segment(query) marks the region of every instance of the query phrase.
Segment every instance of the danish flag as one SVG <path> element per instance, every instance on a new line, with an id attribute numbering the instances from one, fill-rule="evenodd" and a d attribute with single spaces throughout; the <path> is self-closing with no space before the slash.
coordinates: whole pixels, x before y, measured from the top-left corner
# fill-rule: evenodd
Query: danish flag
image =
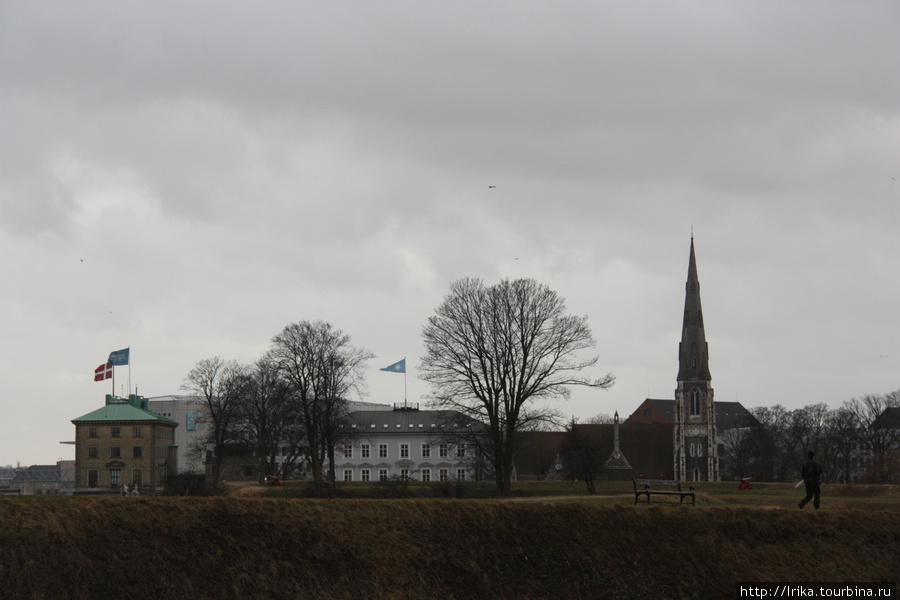
<path id="1" fill-rule="evenodd" d="M 95 369 L 94 381 L 102 381 L 113 377 L 113 365 L 109 363 L 101 364 L 101 365 Z"/>

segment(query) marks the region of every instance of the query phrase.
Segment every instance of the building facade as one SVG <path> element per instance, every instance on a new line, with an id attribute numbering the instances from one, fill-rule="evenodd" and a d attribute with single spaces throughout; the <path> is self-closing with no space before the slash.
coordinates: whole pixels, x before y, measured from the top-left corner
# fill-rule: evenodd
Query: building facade
<path id="1" fill-rule="evenodd" d="M 148 409 L 146 399 L 132 394 L 127 400 L 107 394 L 105 406 L 71 421 L 76 426 L 75 473 L 74 493 L 82 494 L 122 493 L 125 489 L 136 490 L 143 495 L 160 493 L 163 489 L 167 478 L 176 473 L 177 453 L 174 436 L 177 423 Z"/>
<path id="2" fill-rule="evenodd" d="M 395 478 L 428 482 L 435 481 L 461 481 L 479 478 L 478 456 L 475 451 L 477 436 L 480 430 L 478 424 L 455 411 L 445 410 L 423 410 L 404 406 L 386 410 L 360 410 L 349 413 L 350 426 L 344 442 L 336 449 L 335 474 L 338 481 L 385 481 Z"/>

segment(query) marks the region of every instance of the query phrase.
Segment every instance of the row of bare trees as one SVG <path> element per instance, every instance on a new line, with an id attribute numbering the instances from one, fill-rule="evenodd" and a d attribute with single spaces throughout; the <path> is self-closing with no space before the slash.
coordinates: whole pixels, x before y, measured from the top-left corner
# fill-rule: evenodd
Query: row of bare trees
<path id="1" fill-rule="evenodd" d="M 596 345 L 585 316 L 567 315 L 565 301 L 551 289 L 531 279 L 505 280 L 489 286 L 477 279 L 464 278 L 453 283 L 449 293 L 422 330 L 426 349 L 420 367 L 421 377 L 432 386 L 434 406 L 455 410 L 485 425 L 488 434 L 479 439 L 500 493 L 508 493 L 513 469 L 513 452 L 521 431 L 555 418 L 557 411 L 538 402 L 566 398 L 572 386 L 605 389 L 615 382 L 611 373 L 597 378 L 581 374 L 597 364 L 597 356 L 582 356 Z M 202 398 L 216 483 L 227 448 L 242 444 L 256 454 L 263 474 L 272 473 L 278 449 L 288 447 L 288 458 L 307 460 L 318 489 L 325 479 L 334 480 L 335 449 L 342 437 L 347 398 L 361 390 L 364 364 L 374 355 L 350 344 L 350 338 L 327 323 L 302 321 L 288 326 L 272 339 L 270 350 L 253 366 L 244 366 L 217 358 L 201 360 L 188 375 L 182 388 Z"/>
<path id="2" fill-rule="evenodd" d="M 365 362 L 374 356 L 369 351 L 353 346 L 349 336 L 325 322 L 303 321 L 289 325 L 271 340 L 271 347 L 255 364 L 246 365 L 216 357 L 199 361 L 186 377 L 182 389 L 198 397 L 201 403 L 200 423 L 205 433 L 201 450 L 209 453 L 212 458 L 213 491 L 218 487 L 223 460 L 231 453 L 250 455 L 256 461 L 261 482 L 269 475 L 282 477 L 291 474 L 303 461 L 309 465 L 316 489 L 322 489 L 326 477 L 333 482 L 335 449 L 341 438 L 348 397 L 363 390 Z M 326 463 L 330 466 L 327 475 L 322 471 Z"/>
<path id="3" fill-rule="evenodd" d="M 750 409 L 760 423 L 760 428 L 727 431 L 721 434 L 719 442 L 725 446 L 720 456 L 720 466 L 723 478 L 751 477 L 763 481 L 795 481 L 799 479 L 799 469 L 808 450 L 816 451 L 826 481 L 838 483 L 855 482 L 900 483 L 900 423 L 887 419 L 891 409 L 900 409 L 900 390 L 884 395 L 867 395 L 846 401 L 838 409 L 830 409 L 826 404 L 816 404 L 793 410 L 779 405 Z"/>

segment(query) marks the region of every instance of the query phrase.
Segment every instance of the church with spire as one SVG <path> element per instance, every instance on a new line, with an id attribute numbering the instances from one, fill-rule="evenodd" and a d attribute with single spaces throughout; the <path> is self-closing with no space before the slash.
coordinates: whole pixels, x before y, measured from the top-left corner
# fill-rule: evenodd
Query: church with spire
<path id="1" fill-rule="evenodd" d="M 673 419 L 674 478 L 683 481 L 719 481 L 718 446 L 714 394 L 709 366 L 709 352 L 705 334 L 699 282 L 693 237 L 691 242 L 688 272 L 686 284 L 682 332 L 679 348 L 679 365 Z"/>
<path id="2" fill-rule="evenodd" d="M 678 367 L 674 399 L 645 399 L 627 419 L 620 424 L 618 412 L 611 424 L 572 424 L 572 436 L 578 443 L 579 460 L 585 464 L 596 464 L 597 472 L 593 475 L 600 479 L 627 480 L 631 478 L 674 479 L 685 482 L 720 481 L 719 446 L 720 434 L 727 431 L 752 429 L 760 425 L 754 416 L 738 402 L 715 402 L 702 307 L 696 254 L 692 234 L 685 292 L 681 337 L 678 347 Z M 554 472 L 560 472 L 562 456 L 567 452 L 565 434 L 552 432 L 534 432 L 527 435 L 529 448 L 528 460 L 517 460 L 516 471 L 522 479 L 552 477 Z M 731 473 L 729 477 L 743 475 Z"/>

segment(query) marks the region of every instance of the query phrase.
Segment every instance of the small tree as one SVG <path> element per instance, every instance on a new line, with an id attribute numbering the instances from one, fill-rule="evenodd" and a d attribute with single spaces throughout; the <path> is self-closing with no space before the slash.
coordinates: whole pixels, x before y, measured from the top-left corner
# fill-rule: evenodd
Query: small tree
<path id="1" fill-rule="evenodd" d="M 201 442 L 213 452 L 212 481 L 212 491 L 217 493 L 225 446 L 235 439 L 235 426 L 240 408 L 239 397 L 240 384 L 243 371 L 236 361 L 226 361 L 217 356 L 212 358 L 200 360 L 187 376 L 181 388 L 199 397 L 202 408 L 199 421 L 208 425 L 208 437 Z"/>
<path id="2" fill-rule="evenodd" d="M 582 359 L 577 354 L 596 345 L 584 316 L 567 316 L 564 300 L 546 286 L 530 279 L 506 280 L 488 288 L 478 279 L 463 279 L 452 283 L 450 293 L 429 319 L 423 333 L 426 348 L 420 369 L 424 380 L 431 384 L 438 405 L 457 410 L 488 425 L 489 449 L 498 492 L 506 495 L 510 490 L 514 451 L 518 432 L 530 423 L 548 419 L 547 409 L 533 405 L 536 400 L 568 397 L 571 385 L 603 389 L 610 387 L 615 380 L 611 373 L 597 379 L 580 376 L 581 371 L 596 364 L 597 357 Z"/>

